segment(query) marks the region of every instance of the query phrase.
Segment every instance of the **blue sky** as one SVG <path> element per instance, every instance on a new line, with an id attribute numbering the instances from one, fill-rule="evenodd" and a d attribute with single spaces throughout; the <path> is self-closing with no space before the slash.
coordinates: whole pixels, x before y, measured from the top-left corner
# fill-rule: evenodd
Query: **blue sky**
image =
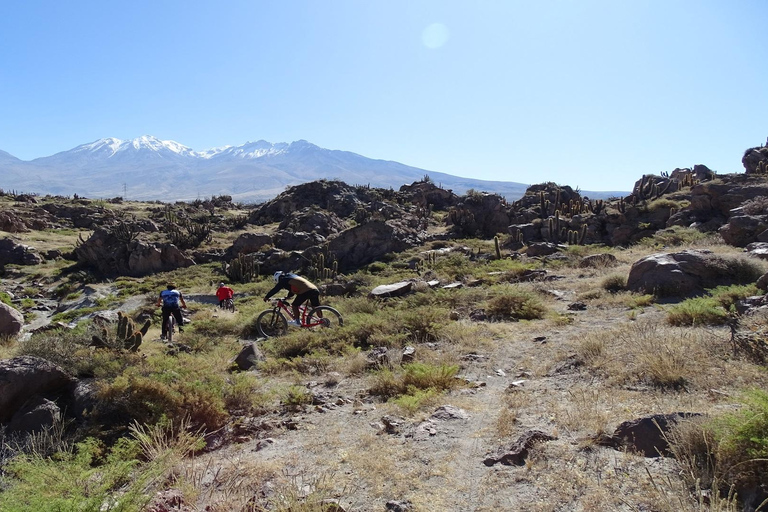
<path id="1" fill-rule="evenodd" d="M 204 1 L 63 2 L 27 0 L 0 5 L 0 149 L 24 160 L 47 156 L 103 137 L 133 138 L 148 134 L 201 150 L 262 139 L 277 143 L 305 139 L 318 145 L 460 176 L 527 183 L 551 181 L 587 190 L 628 190 L 643 173 L 658 173 L 701 163 L 721 173 L 744 172 L 740 160 L 744 149 L 765 143 L 768 132 L 768 2 L 763 0 L 529 1 L 404 0 Z"/>

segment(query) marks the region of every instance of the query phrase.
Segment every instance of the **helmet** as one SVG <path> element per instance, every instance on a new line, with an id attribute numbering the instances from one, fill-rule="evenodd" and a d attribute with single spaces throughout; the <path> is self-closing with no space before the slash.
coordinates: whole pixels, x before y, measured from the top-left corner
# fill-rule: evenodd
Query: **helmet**
<path id="1" fill-rule="evenodd" d="M 278 281 L 280 277 L 283 273 L 282 271 L 278 271 L 274 273 L 273 277 L 275 282 L 279 282 Z"/>
<path id="2" fill-rule="evenodd" d="M 224 282 L 220 282 L 219 285 L 219 287 L 224 287 L 225 285 L 225 283 Z"/>

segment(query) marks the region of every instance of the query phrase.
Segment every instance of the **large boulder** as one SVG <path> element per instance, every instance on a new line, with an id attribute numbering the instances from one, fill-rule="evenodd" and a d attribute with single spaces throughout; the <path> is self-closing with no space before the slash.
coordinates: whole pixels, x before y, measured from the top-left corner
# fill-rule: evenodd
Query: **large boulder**
<path id="1" fill-rule="evenodd" d="M 7 264 L 28 265 L 36 265 L 42 263 L 43 259 L 39 255 L 34 253 L 32 248 L 25 245 L 19 244 L 9 238 L 2 238 L 0 241 L 0 267 Z"/>
<path id="2" fill-rule="evenodd" d="M 272 238 L 269 234 L 263 233 L 245 233 L 237 237 L 237 238 L 228 252 L 230 257 L 234 257 L 241 253 L 248 254 L 257 252 L 266 246 L 272 246 Z"/>
<path id="3" fill-rule="evenodd" d="M 662 253 L 654 254 L 637 261 L 632 266 L 627 281 L 627 289 L 637 292 L 646 293 L 651 293 L 661 296 L 676 296 L 683 297 L 701 294 L 707 289 L 722 285 L 737 284 L 745 284 L 746 277 L 733 273 L 733 267 L 727 261 L 705 250 L 687 250 L 676 253 Z"/>
<path id="4" fill-rule="evenodd" d="M 325 241 L 325 237 L 317 233 L 310 233 L 302 231 L 295 231 L 283 230 L 277 232 L 274 237 L 275 242 L 275 246 L 283 250 L 291 251 L 294 250 L 303 250 L 313 246 L 320 245 Z"/>
<path id="5" fill-rule="evenodd" d="M 510 214 L 510 207 L 501 195 L 477 192 L 467 196 L 463 201 L 450 209 L 448 219 L 453 226 L 453 230 L 460 235 L 492 237 L 499 233 L 507 232 L 509 226 L 513 223 Z"/>
<path id="6" fill-rule="evenodd" d="M 99 228 L 89 238 L 74 250 L 77 260 L 81 263 L 94 268 L 103 274 L 111 276 L 118 275 L 125 275 L 139 277 L 159 272 L 174 270 L 180 268 L 195 265 L 195 261 L 186 255 L 173 244 L 165 243 L 150 243 L 135 239 L 127 243 L 120 240 L 108 230 Z"/>
<path id="7" fill-rule="evenodd" d="M 54 402 L 38 395 L 34 395 L 28 400 L 24 404 L 13 416 L 10 420 L 6 428 L 6 434 L 39 432 L 52 427 L 61 419 L 61 411 L 58 405 Z"/>
<path id="8" fill-rule="evenodd" d="M 29 356 L 23 356 L 0 361 L 0 423 L 7 423 L 26 402 L 31 396 L 61 391 L 70 387 L 76 381 L 60 368 L 52 363 L 41 358 Z"/>
<path id="9" fill-rule="evenodd" d="M 423 242 L 418 231 L 403 225 L 395 221 L 371 221 L 364 224 L 356 226 L 343 232 L 329 242 L 329 251 L 335 255 L 338 261 L 339 271 L 344 272 L 355 269 L 372 262 L 391 252 L 400 252 Z"/>
<path id="10" fill-rule="evenodd" d="M 23 219 L 10 211 L 0 211 L 0 231 L 4 231 L 10 233 L 16 233 L 29 231 Z"/>
<path id="11" fill-rule="evenodd" d="M 752 215 L 740 215 L 730 217 L 727 224 L 723 225 L 719 230 L 719 232 L 725 242 L 736 247 L 746 247 L 747 245 L 757 241 L 759 235 L 768 229 L 768 217 L 762 215 L 758 216 Z"/>
<path id="12" fill-rule="evenodd" d="M 432 208 L 435 210 L 444 210 L 458 203 L 459 197 L 450 190 L 441 188 L 436 185 L 430 180 L 423 180 L 407 185 L 400 186 L 399 192 L 404 195 L 406 200 L 423 208 Z"/>
<path id="13" fill-rule="evenodd" d="M 745 169 L 745 174 L 754 174 L 759 172 L 759 168 L 761 163 L 764 165 L 768 164 L 768 147 L 755 147 L 747 150 L 745 152 L 742 159 L 742 163 Z"/>
<path id="14" fill-rule="evenodd" d="M 21 330 L 24 324 L 24 317 L 18 310 L 4 303 L 0 303 L 0 335 L 13 336 L 17 335 Z"/>
<path id="15" fill-rule="evenodd" d="M 322 211 L 315 207 L 309 207 L 293 212 L 278 225 L 279 229 L 300 232 L 312 233 L 326 237 L 336 234 L 347 228 L 347 224 L 335 214 L 331 212 Z"/>

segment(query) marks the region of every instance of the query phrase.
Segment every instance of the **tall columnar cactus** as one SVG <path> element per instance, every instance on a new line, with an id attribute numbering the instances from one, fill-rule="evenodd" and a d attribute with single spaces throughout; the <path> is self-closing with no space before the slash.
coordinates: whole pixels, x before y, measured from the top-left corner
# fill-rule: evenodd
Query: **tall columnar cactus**
<path id="1" fill-rule="evenodd" d="M 494 236 L 494 245 L 496 257 L 496 259 L 500 260 L 502 256 L 501 255 L 500 243 L 499 238 L 498 236 Z"/>
<path id="2" fill-rule="evenodd" d="M 222 270 L 230 280 L 245 283 L 253 280 L 259 273 L 259 266 L 253 254 L 245 254 L 241 253 L 228 263 L 222 261 Z"/>

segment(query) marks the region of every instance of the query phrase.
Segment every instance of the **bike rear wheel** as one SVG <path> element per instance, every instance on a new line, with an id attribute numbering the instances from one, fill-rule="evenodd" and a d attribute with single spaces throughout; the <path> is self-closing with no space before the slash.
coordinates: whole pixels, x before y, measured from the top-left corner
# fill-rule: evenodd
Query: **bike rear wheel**
<path id="1" fill-rule="evenodd" d="M 256 326 L 260 335 L 267 338 L 281 336 L 287 333 L 288 327 L 287 320 L 282 312 L 272 309 L 266 310 L 259 314 L 256 320 Z"/>
<path id="2" fill-rule="evenodd" d="M 228 311 L 233 312 L 235 311 L 234 303 L 233 299 L 227 299 L 224 304 L 224 308 Z"/>
<path id="3" fill-rule="evenodd" d="M 307 323 L 310 329 L 317 330 L 325 328 L 338 328 L 339 326 L 343 326 L 343 319 L 340 313 L 335 309 L 329 306 L 317 306 L 311 310 L 307 319 Z"/>
<path id="4" fill-rule="evenodd" d="M 173 342 L 173 338 L 176 322 L 172 312 L 168 318 L 166 322 L 166 339 L 169 344 Z"/>

